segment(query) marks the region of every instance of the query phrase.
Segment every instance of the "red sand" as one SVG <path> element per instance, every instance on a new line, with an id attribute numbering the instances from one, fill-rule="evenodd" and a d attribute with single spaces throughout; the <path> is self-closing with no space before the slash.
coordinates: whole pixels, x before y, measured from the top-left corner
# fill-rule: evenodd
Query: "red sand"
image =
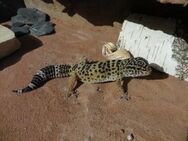
<path id="1" fill-rule="evenodd" d="M 188 82 L 181 81 L 173 77 L 156 72 L 146 79 L 132 79 L 128 84 L 128 91 L 132 98 L 130 101 L 120 100 L 117 88 L 114 82 L 102 84 L 83 84 L 77 90 L 79 94 L 78 98 L 72 96 L 67 101 L 64 97 L 67 87 L 67 78 L 57 79 L 50 81 L 40 88 L 25 95 L 18 96 L 11 92 L 13 89 L 22 88 L 31 80 L 33 74 L 40 68 L 50 64 L 69 63 L 73 63 L 78 62 L 78 59 L 84 56 L 94 60 L 100 60 L 104 59 L 101 54 L 101 48 L 104 43 L 109 41 L 114 42 L 117 40 L 119 33 L 121 27 L 101 26 L 96 27 L 87 23 L 86 25 L 79 25 L 79 23 L 65 23 L 59 20 L 53 19 L 53 21 L 56 25 L 56 33 L 51 35 L 36 38 L 29 36 L 22 37 L 21 40 L 23 46 L 18 52 L 0 61 L 0 137 L 0 141 L 125 141 L 128 133 L 133 133 L 136 141 L 188 141 Z M 97 91 L 98 87 L 102 88 L 102 92 Z"/>

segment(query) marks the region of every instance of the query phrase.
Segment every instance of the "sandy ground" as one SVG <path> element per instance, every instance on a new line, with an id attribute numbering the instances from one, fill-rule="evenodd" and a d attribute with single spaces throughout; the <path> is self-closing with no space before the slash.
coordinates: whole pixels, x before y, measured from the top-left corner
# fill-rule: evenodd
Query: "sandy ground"
<path id="1" fill-rule="evenodd" d="M 77 90 L 79 94 L 77 98 L 73 96 L 66 100 L 64 96 L 67 86 L 67 78 L 57 79 L 50 81 L 40 88 L 25 95 L 18 96 L 11 92 L 13 89 L 22 88 L 31 80 L 33 74 L 40 68 L 50 64 L 54 64 L 73 63 L 78 62 L 79 58 L 86 56 L 94 60 L 104 60 L 101 54 L 101 48 L 104 43 L 109 41 L 116 42 L 121 26 L 94 26 L 90 24 L 80 25 L 77 23 L 67 23 L 53 18 L 53 21 L 56 25 L 56 34 L 45 36 L 39 38 L 28 36 L 20 38 L 22 44 L 22 48 L 14 54 L 0 61 L 0 141 L 126 141 L 127 134 L 132 133 L 135 141 L 188 141 L 188 82 L 181 81 L 173 77 L 156 72 L 147 78 L 127 80 L 128 84 L 128 91 L 132 99 L 128 101 L 120 99 L 117 88 L 114 82 L 102 84 L 83 84 Z M 99 87 L 102 91 L 97 91 Z"/>

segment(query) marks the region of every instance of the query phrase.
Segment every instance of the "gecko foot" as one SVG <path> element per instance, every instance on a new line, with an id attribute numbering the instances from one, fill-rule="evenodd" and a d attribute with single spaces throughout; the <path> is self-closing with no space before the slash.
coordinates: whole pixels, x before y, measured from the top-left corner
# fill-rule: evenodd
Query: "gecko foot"
<path id="1" fill-rule="evenodd" d="M 75 91 L 71 91 L 66 93 L 66 99 L 67 99 L 73 95 L 77 98 L 79 94 L 76 89 Z"/>
<path id="2" fill-rule="evenodd" d="M 122 94 L 120 98 L 120 99 L 124 99 L 128 101 L 132 98 L 128 95 L 128 92 L 127 92 L 123 94 Z"/>

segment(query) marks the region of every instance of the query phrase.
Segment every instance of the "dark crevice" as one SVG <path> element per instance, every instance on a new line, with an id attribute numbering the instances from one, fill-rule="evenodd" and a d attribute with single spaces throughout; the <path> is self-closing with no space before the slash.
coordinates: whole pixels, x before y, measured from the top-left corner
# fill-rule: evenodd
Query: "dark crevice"
<path id="1" fill-rule="evenodd" d="M 22 7 L 25 7 L 24 1 L 22 0 L 0 0 L 0 23 L 7 21 L 9 21 L 11 17 L 16 15 L 17 14 L 17 10 Z"/>
<path id="2" fill-rule="evenodd" d="M 62 11 L 66 13 L 70 16 L 75 16 L 73 15 L 77 13 L 78 14 L 89 21 L 90 22 L 95 25 L 113 25 L 113 22 L 118 22 L 122 23 L 130 13 L 135 13 L 146 14 L 146 15 L 162 17 L 167 18 L 181 19 L 185 21 L 188 17 L 188 7 L 183 7 L 182 5 L 162 4 L 158 2 L 155 0 L 144 0 L 140 1 L 134 0 L 117 0 L 119 1 L 113 0 L 102 0 L 104 1 L 98 0 L 56 0 L 66 8 Z"/>

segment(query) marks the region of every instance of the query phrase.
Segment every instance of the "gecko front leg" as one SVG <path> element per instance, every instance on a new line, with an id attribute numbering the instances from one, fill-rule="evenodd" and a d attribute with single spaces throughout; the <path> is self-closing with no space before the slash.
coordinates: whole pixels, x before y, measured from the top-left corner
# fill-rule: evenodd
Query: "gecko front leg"
<path id="1" fill-rule="evenodd" d="M 120 98 L 122 99 L 126 99 L 127 101 L 131 99 L 130 98 L 128 94 L 128 91 L 125 92 L 123 86 L 124 81 L 122 79 L 118 79 L 116 82 L 117 85 L 120 93 L 121 94 Z"/>
<path id="2" fill-rule="evenodd" d="M 69 78 L 68 81 L 68 90 L 66 94 L 66 98 L 70 97 L 73 93 L 74 95 L 74 88 L 77 81 L 77 76 L 75 72 L 73 72 Z"/>

